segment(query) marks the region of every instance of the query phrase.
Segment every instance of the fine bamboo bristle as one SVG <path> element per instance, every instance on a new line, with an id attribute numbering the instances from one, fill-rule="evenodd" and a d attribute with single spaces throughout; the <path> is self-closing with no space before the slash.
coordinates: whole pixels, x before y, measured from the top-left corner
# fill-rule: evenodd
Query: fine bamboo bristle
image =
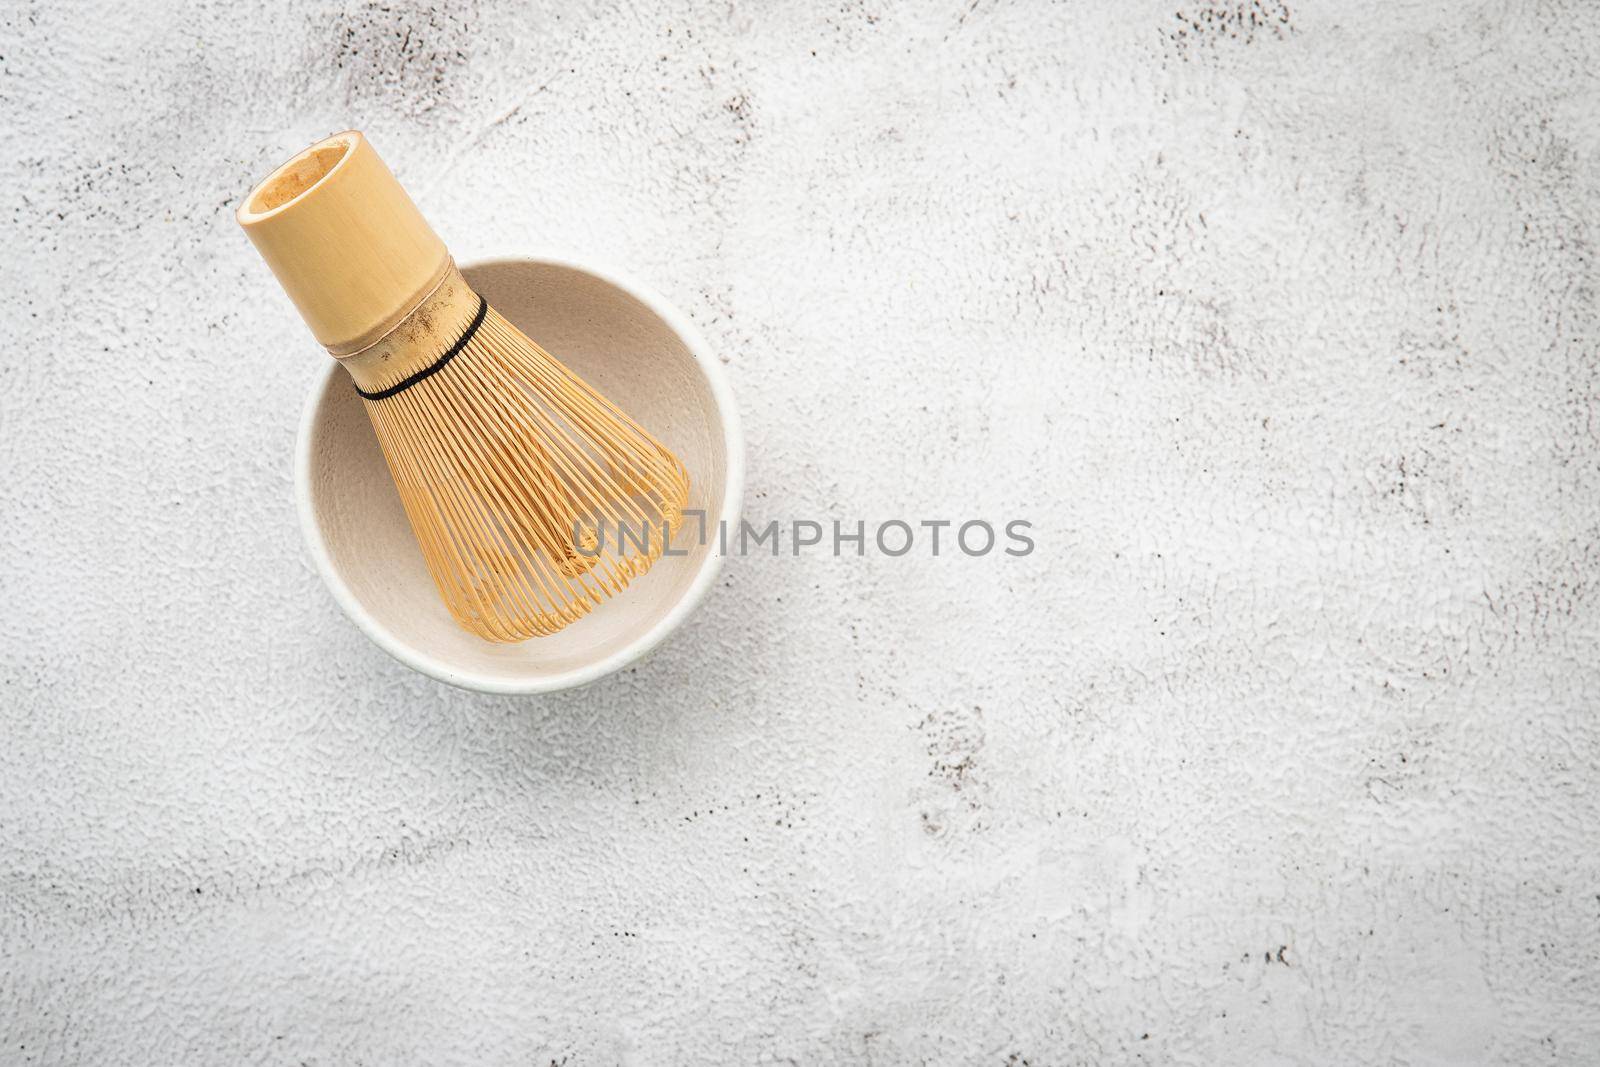
<path id="1" fill-rule="evenodd" d="M 492 641 L 511 642 L 551 634 L 583 616 L 648 570 L 681 522 L 690 483 L 682 463 L 638 424 L 489 307 L 480 326 L 445 367 L 397 392 L 365 403 L 429 569 L 452 616 L 466 629 Z"/>

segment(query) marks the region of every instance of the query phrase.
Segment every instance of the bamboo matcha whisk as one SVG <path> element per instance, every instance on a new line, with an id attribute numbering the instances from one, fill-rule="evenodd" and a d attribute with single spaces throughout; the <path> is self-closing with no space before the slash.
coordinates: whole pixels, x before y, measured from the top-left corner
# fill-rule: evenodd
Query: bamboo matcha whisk
<path id="1" fill-rule="evenodd" d="M 515 641 L 556 633 L 648 570 L 681 522 L 690 484 L 682 463 L 644 429 L 494 311 L 466 282 L 443 245 L 363 135 L 351 130 L 320 141 L 281 166 L 250 193 L 237 218 L 318 339 L 348 371 L 365 406 L 432 576 L 451 615 L 466 629 L 492 641 Z"/>

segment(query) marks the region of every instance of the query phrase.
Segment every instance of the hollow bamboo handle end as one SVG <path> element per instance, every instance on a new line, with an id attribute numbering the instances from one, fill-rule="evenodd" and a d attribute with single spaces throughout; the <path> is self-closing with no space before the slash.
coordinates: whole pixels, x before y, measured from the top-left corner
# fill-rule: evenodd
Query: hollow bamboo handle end
<path id="1" fill-rule="evenodd" d="M 382 338 L 433 291 L 447 273 L 451 262 L 445 247 L 367 139 L 358 131 L 345 131 L 311 145 L 286 162 L 252 190 L 238 210 L 237 219 L 296 306 L 319 342 L 337 357 L 356 352 Z"/>

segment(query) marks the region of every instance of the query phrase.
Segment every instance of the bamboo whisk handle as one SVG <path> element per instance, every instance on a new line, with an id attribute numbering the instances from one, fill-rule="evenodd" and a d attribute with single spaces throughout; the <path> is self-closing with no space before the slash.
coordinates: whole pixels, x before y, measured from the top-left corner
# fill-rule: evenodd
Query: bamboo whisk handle
<path id="1" fill-rule="evenodd" d="M 452 268 L 446 248 L 366 138 L 358 131 L 346 131 L 314 144 L 287 161 L 253 189 L 237 212 L 237 219 L 296 306 L 319 342 L 337 357 L 359 352 L 390 332 L 436 289 Z"/>

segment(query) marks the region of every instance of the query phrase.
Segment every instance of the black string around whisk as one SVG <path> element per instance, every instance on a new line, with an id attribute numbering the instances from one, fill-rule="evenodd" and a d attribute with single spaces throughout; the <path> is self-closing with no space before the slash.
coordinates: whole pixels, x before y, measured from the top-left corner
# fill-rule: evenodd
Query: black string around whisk
<path id="1" fill-rule="evenodd" d="M 480 295 L 480 303 L 472 320 L 459 339 L 437 360 L 425 368 L 384 389 L 368 392 L 356 386 L 356 392 L 363 398 L 369 401 L 380 400 L 397 394 L 437 373 L 459 354 L 470 341 L 484 321 L 488 310 L 486 299 Z"/>

